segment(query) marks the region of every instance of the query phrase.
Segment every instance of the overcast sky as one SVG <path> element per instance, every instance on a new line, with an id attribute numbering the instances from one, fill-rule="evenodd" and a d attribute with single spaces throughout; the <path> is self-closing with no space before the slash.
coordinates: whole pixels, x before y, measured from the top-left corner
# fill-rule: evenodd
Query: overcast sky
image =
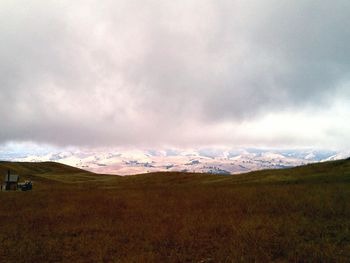
<path id="1" fill-rule="evenodd" d="M 87 147 L 196 147 L 200 146 L 313 147 L 344 149 L 350 146 L 350 0 L 296 0 L 292 1 L 270 0 L 186 0 L 171 1 L 151 0 L 78 0 L 74 1 L 14 0 L 0 0 L 0 145 L 10 142 L 31 142 L 36 144 Z"/>

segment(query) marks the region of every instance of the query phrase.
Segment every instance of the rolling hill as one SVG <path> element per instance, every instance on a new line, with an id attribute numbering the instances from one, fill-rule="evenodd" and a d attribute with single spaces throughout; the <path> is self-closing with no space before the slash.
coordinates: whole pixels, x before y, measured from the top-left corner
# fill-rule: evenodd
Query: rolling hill
<path id="1" fill-rule="evenodd" d="M 149 173 L 124 177 L 119 176 L 95 174 L 57 163 L 30 163 L 0 162 L 0 170 L 5 171 L 9 168 L 24 177 L 34 181 L 34 189 L 30 192 L 0 192 L 0 262 L 348 262 L 350 257 L 350 160 L 338 160 L 279 170 L 267 170 L 227 176 L 223 175 L 170 172 Z"/>
<path id="2" fill-rule="evenodd" d="M 267 184 L 278 183 L 282 184 L 301 183 L 319 183 L 342 182 L 350 182 L 350 159 L 341 160 L 310 164 L 291 168 L 263 170 L 239 174 L 229 175 L 198 173 L 170 172 L 157 172 L 121 177 L 122 176 L 97 174 L 85 170 L 54 162 L 0 162 L 0 173 L 5 174 L 8 169 L 29 179 L 42 178 L 64 182 L 84 183 L 84 179 L 91 180 L 98 184 L 107 181 L 111 183 L 118 182 L 118 188 L 121 181 L 123 184 L 148 185 L 164 185 L 179 184 L 186 185 L 187 183 L 194 184 L 210 184 L 217 185 L 222 184 L 226 185 L 235 184 Z M 80 177 L 82 180 L 75 180 Z"/>
<path id="3" fill-rule="evenodd" d="M 69 174 L 74 173 L 90 173 L 86 171 L 81 169 L 66 165 L 55 162 L 18 162 L 0 161 L 0 173 L 6 173 L 7 170 L 10 170 L 20 175 L 30 175 L 50 173 L 65 173 Z"/>

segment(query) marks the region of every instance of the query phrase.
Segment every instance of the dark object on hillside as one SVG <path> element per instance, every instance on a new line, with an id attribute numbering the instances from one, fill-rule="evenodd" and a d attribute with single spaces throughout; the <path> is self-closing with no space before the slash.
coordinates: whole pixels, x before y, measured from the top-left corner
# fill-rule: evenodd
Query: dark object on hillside
<path id="1" fill-rule="evenodd" d="M 33 190 L 32 189 L 32 182 L 30 181 L 26 181 L 23 183 L 18 184 L 18 188 L 22 190 L 23 191 Z"/>
<path id="2" fill-rule="evenodd" d="M 19 175 L 11 174 L 10 170 L 8 170 L 7 174 L 5 176 L 5 184 L 1 186 L 1 189 L 8 190 L 16 190 L 18 189 Z"/>
<path id="3" fill-rule="evenodd" d="M 5 178 L 4 183 L 5 184 L 1 185 L 1 190 L 9 191 L 13 190 L 12 191 L 20 190 L 25 191 L 32 190 L 32 182 L 30 181 L 26 181 L 23 183 L 19 183 L 19 179 L 20 179 L 19 175 L 11 174 L 10 170 L 8 170 L 8 171 L 4 178 Z"/>

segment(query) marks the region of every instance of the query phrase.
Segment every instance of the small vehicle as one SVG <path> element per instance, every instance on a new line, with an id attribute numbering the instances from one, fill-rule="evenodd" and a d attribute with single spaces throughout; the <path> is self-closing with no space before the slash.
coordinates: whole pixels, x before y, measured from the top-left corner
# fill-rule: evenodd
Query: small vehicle
<path id="1" fill-rule="evenodd" d="M 30 181 L 25 181 L 25 182 L 18 185 L 19 189 L 22 189 L 20 190 L 24 191 L 32 190 L 32 182 Z"/>

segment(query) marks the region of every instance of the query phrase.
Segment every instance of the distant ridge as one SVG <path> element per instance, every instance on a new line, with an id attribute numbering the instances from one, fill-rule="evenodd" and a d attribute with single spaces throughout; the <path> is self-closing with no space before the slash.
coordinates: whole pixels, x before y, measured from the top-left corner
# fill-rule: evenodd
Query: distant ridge
<path id="1" fill-rule="evenodd" d="M 284 150 L 262 149 L 214 149 L 170 150 L 128 150 L 118 151 L 107 150 L 106 152 L 92 151 L 58 151 L 42 155 L 28 153 L 22 156 L 3 154 L 0 153 L 0 160 L 16 161 L 21 162 L 45 162 L 49 161 L 58 162 L 101 174 L 130 175 L 143 173 L 163 171 L 171 172 L 182 171 L 219 174 L 226 173 L 232 174 L 267 169 L 273 169 L 293 167 L 305 164 L 344 159 L 350 157 L 350 152 L 346 151 L 310 150 Z"/>
<path id="2" fill-rule="evenodd" d="M 17 174 L 29 179 L 42 180 L 46 182 L 64 182 L 78 185 L 82 183 L 89 184 L 93 187 L 109 185 L 107 187 L 146 186 L 155 186 L 174 185 L 193 186 L 203 184 L 229 185 L 238 184 L 284 184 L 307 183 L 337 183 L 350 182 L 350 158 L 340 160 L 322 162 L 304 165 L 291 168 L 275 169 L 270 169 L 230 175 L 224 175 L 205 173 L 177 172 L 156 172 L 123 176 L 104 174 L 96 174 L 84 170 L 59 163 L 53 162 L 14 162 L 0 161 L 0 173 L 5 174 L 8 169 Z"/>
<path id="3" fill-rule="evenodd" d="M 41 174 L 50 173 L 65 173 L 69 174 L 74 173 L 88 173 L 93 174 L 93 173 L 74 167 L 55 162 L 18 162 L 4 161 L 0 161 L 0 173 L 5 174 L 9 170 L 16 174 L 23 175 Z"/>

